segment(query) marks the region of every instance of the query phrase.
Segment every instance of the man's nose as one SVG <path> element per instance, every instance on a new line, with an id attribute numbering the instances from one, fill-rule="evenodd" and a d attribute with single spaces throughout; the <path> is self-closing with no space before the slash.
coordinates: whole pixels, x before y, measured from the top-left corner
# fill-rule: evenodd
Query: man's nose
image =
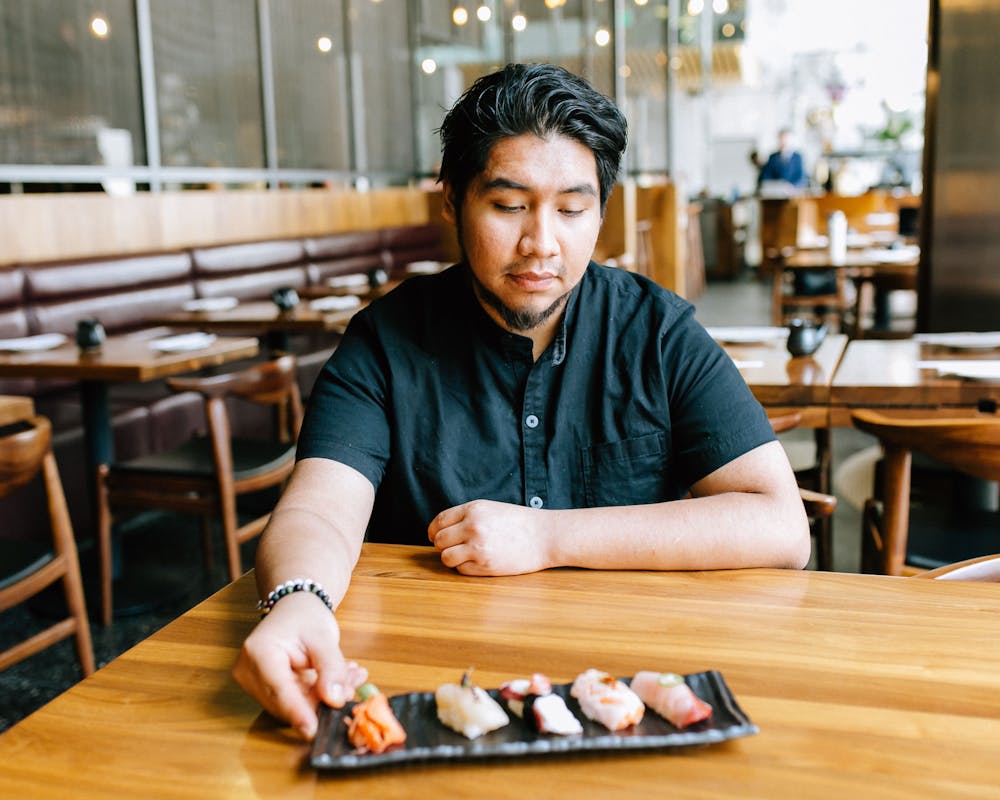
<path id="1" fill-rule="evenodd" d="M 520 255 L 541 258 L 547 258 L 558 255 L 559 247 L 555 231 L 555 225 L 550 212 L 541 209 L 527 216 L 526 223 L 520 242 Z"/>

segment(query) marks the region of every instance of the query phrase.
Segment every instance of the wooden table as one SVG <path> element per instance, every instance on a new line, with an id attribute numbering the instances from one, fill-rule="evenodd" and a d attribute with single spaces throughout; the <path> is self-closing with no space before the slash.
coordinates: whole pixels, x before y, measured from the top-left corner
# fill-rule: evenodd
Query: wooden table
<path id="1" fill-rule="evenodd" d="M 246 575 L 0 736 L 0 797 L 134 798 L 525 797 L 845 798 L 996 797 L 1000 786 L 1000 622 L 995 585 L 846 574 L 766 570 L 695 573 L 593 572 L 567 569 L 507 578 L 465 578 L 441 567 L 433 550 L 367 544 L 339 616 L 345 652 L 368 666 L 372 678 L 387 694 L 433 689 L 473 664 L 483 687 L 542 669 L 560 683 L 592 665 L 624 676 L 644 668 L 682 671 L 721 670 L 737 701 L 761 731 L 757 736 L 682 751 L 452 764 L 427 764 L 351 774 L 319 774 L 304 765 L 308 748 L 279 727 L 234 685 L 228 672 L 241 642 L 256 620 L 253 579 Z"/>
<path id="2" fill-rule="evenodd" d="M 152 329 L 141 335 L 109 337 L 98 352 L 83 352 L 71 341 L 57 348 L 41 351 L 0 353 L 0 377 L 19 377 L 68 379 L 80 381 L 87 455 L 91 464 L 108 463 L 113 457 L 110 414 L 107 391 L 109 382 L 145 382 L 255 356 L 259 350 L 258 341 L 252 338 L 220 337 L 208 346 L 197 350 L 166 353 L 150 348 L 149 337 L 164 335 L 165 331 Z"/>
<path id="3" fill-rule="evenodd" d="M 877 408 L 910 409 L 918 415 L 933 414 L 953 417 L 965 413 L 975 413 L 982 403 L 985 409 L 995 408 L 1000 399 L 1000 381 L 973 380 L 943 375 L 916 366 L 921 360 L 982 359 L 1000 359 L 1000 349 L 959 350 L 907 340 L 853 340 L 848 344 L 830 389 L 830 423 L 836 426 L 850 426 L 851 408 Z"/>
<path id="4" fill-rule="evenodd" d="M 2 427 L 28 418 L 34 415 L 34 407 L 33 400 L 29 397 L 5 395 L 0 395 L 0 427 Z"/>
<path id="5" fill-rule="evenodd" d="M 294 332 L 326 332 L 343 333 L 354 314 L 366 304 L 363 300 L 360 306 L 340 311 L 324 311 L 312 309 L 307 301 L 302 301 L 291 310 L 282 311 L 271 301 L 240 302 L 233 308 L 214 311 L 179 311 L 164 314 L 151 320 L 150 324 L 218 332 L 240 332 L 266 336 L 273 349 L 287 349 L 287 335 Z"/>

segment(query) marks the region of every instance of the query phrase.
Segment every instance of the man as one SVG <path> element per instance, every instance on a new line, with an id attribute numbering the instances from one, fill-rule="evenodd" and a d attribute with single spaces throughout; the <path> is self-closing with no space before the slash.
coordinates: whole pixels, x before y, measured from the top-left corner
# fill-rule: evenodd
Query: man
<path id="1" fill-rule="evenodd" d="M 341 656 L 334 609 L 347 588 L 366 530 L 374 540 L 433 544 L 443 564 L 467 575 L 510 575 L 561 566 L 626 569 L 694 569 L 762 566 L 802 568 L 809 555 L 808 527 L 791 468 L 764 415 L 729 358 L 693 319 L 692 306 L 646 279 L 589 262 L 625 144 L 625 122 L 613 104 L 575 76 L 551 65 L 512 65 L 475 83 L 442 124 L 445 217 L 456 225 L 464 261 L 436 276 L 415 277 L 356 316 L 313 391 L 300 439 L 298 465 L 259 545 L 256 580 L 268 614 L 248 638 L 234 669 L 234 677 L 272 713 L 290 722 L 307 738 L 315 734 L 317 698 L 337 706 L 348 699 L 363 672 Z M 299 577 L 308 579 L 289 592 L 280 585 Z"/>
<path id="2" fill-rule="evenodd" d="M 793 133 L 790 129 L 784 128 L 779 131 L 778 150 L 770 154 L 767 160 L 761 168 L 758 177 L 758 188 L 766 181 L 779 181 L 787 183 L 797 188 L 803 187 L 807 182 L 801 154 L 794 147 Z"/>

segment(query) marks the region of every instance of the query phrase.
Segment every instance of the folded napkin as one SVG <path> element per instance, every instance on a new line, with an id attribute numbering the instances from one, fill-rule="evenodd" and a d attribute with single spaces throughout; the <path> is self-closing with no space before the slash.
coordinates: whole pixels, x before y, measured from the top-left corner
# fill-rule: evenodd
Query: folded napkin
<path id="1" fill-rule="evenodd" d="M 925 333 L 915 334 L 913 338 L 918 342 L 952 348 L 987 349 L 1000 348 L 1000 330 L 991 332 L 959 332 Z"/>
<path id="2" fill-rule="evenodd" d="M 217 311 L 226 310 L 238 306 L 238 298 L 230 296 L 221 296 L 219 297 L 201 298 L 188 301 L 183 304 L 182 308 L 186 311 Z"/>
<path id="3" fill-rule="evenodd" d="M 788 329 L 784 327 L 754 326 L 739 327 L 735 326 L 725 326 L 723 327 L 710 327 L 706 328 L 710 336 L 717 341 L 725 343 L 760 343 L 787 337 Z"/>
<path id="4" fill-rule="evenodd" d="M 347 310 L 358 307 L 361 303 L 360 298 L 355 295 L 347 295 L 343 296 L 328 296 L 315 299 L 310 302 L 310 308 L 320 311 L 338 311 Z"/>
<path id="5" fill-rule="evenodd" d="M 154 340 L 149 343 L 150 347 L 161 352 L 178 352 L 205 348 L 214 342 L 217 338 L 215 334 L 203 332 L 192 332 Z"/>
<path id="6" fill-rule="evenodd" d="M 52 349 L 60 346 L 67 341 L 67 337 L 60 333 L 46 333 L 27 337 L 0 339 L 0 351 L 21 352 L 34 351 Z"/>
<path id="7" fill-rule="evenodd" d="M 939 374 L 948 375 L 984 380 L 1000 380 L 1000 360 L 926 360 L 917 362 L 918 368 L 936 370 Z"/>
<path id="8" fill-rule="evenodd" d="M 405 268 L 406 272 L 410 274 L 432 274 L 441 271 L 444 265 L 437 261 L 424 260 L 408 263 Z"/>
<path id="9" fill-rule="evenodd" d="M 367 275 L 362 273 L 354 273 L 352 274 L 339 275 L 332 277 L 327 280 L 327 285 L 334 288 L 364 288 L 369 286 L 369 280 Z"/>

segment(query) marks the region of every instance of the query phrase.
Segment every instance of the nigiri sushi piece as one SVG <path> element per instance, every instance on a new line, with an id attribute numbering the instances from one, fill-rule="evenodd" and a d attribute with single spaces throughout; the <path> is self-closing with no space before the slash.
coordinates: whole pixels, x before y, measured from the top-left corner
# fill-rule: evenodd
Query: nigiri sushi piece
<path id="1" fill-rule="evenodd" d="M 662 673 L 651 671 L 640 671 L 635 674 L 631 682 L 631 688 L 642 700 L 645 704 L 676 727 L 682 729 L 697 722 L 710 718 L 712 714 L 712 706 L 699 698 L 686 683 L 683 676 L 675 673 Z"/>
<path id="2" fill-rule="evenodd" d="M 510 720 L 503 708 L 483 688 L 473 685 L 468 671 L 463 674 L 461 684 L 444 684 L 435 691 L 435 698 L 438 718 L 443 724 L 470 739 L 474 739 L 508 724 Z"/>
<path id="3" fill-rule="evenodd" d="M 605 672 L 589 668 L 575 679 L 570 691 L 571 696 L 577 699 L 584 714 L 590 719 L 603 725 L 613 731 L 621 730 L 642 721 L 644 713 L 644 706 L 641 700 L 627 685 Z"/>
<path id="4" fill-rule="evenodd" d="M 372 683 L 365 683 L 356 691 L 361 701 L 351 709 L 351 717 L 346 720 L 348 741 L 360 752 L 382 753 L 391 746 L 405 742 L 406 733 L 394 715 L 386 697 Z"/>
<path id="5" fill-rule="evenodd" d="M 582 725 L 567 707 L 562 697 L 552 693 L 551 683 L 547 677 L 540 673 L 534 673 L 530 679 L 517 679 L 501 684 L 500 693 L 511 712 L 523 719 L 540 732 L 562 735 L 579 734 L 583 732 Z"/>

